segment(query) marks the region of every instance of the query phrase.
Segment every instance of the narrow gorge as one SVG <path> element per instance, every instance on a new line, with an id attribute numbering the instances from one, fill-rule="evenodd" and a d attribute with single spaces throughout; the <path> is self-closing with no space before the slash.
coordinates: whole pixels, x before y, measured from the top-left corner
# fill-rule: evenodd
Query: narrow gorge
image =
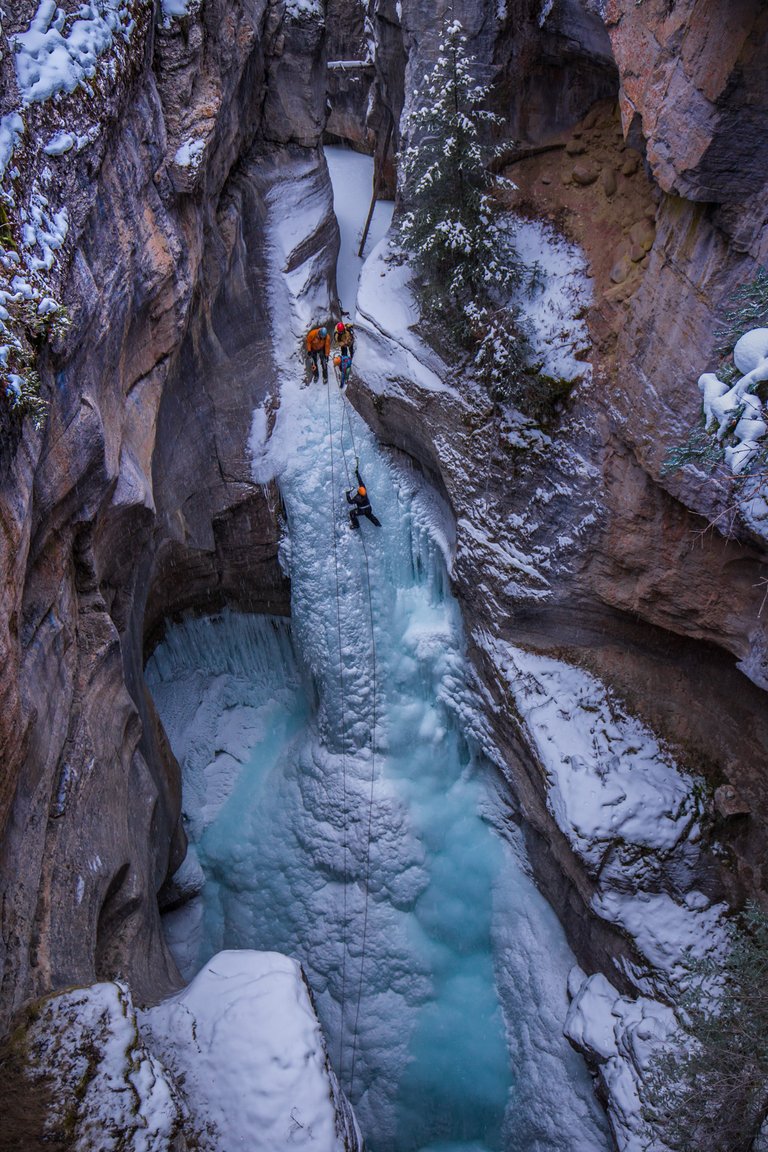
<path id="1" fill-rule="evenodd" d="M 653 1107 L 665 1051 L 696 1050 L 691 992 L 706 972 L 715 1015 L 736 926 L 767 906 L 768 498 L 765 493 L 768 294 L 765 176 L 768 10 L 752 0 L 572 0 L 105 0 L 0 0 L 0 518 L 2 566 L 0 728 L 0 1098 L 5 1119 L 0 1148 L 157 1151 L 314 1148 L 379 1152 L 666 1152 L 706 1145 L 672 1129 Z M 453 330 L 408 238 L 421 111 L 456 41 L 482 101 L 495 227 L 527 273 L 503 298 L 497 288 L 496 384 L 487 385 L 467 331 Z M 711 1148 L 760 1152 L 768 1139 L 768 1068 L 753 1097 L 738 1088 L 729 1111 L 742 1119 Z M 345 388 L 332 354 L 328 382 L 307 372 L 307 331 L 352 323 L 355 359 Z M 350 525 L 348 495 L 364 480 L 379 524 Z M 526 365 L 500 372 L 520 330 Z M 702 1116 L 716 1107 L 700 1081 Z"/>

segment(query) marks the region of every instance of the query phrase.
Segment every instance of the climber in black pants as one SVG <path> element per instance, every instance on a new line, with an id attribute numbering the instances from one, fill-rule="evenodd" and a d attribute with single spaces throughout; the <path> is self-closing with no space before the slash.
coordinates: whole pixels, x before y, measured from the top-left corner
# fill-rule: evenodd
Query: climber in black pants
<path id="1" fill-rule="evenodd" d="M 355 467 L 355 474 L 358 485 L 357 489 L 350 489 L 346 491 L 347 502 L 352 506 L 349 511 L 351 528 L 359 531 L 359 517 L 364 514 L 376 527 L 381 527 L 381 523 L 373 513 L 365 485 L 359 471 L 359 467 Z"/>

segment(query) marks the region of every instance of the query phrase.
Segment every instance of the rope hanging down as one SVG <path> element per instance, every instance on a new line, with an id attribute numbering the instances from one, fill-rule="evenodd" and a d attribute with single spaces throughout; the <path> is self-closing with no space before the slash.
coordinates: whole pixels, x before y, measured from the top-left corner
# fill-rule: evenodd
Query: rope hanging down
<path id="1" fill-rule="evenodd" d="M 363 554 L 368 597 L 368 618 L 371 628 L 371 684 L 373 695 L 371 726 L 371 793 L 368 797 L 368 822 L 366 831 L 363 927 L 363 938 L 360 944 L 360 974 L 357 990 L 357 1001 L 355 1011 L 355 1022 L 352 1029 L 352 1054 L 349 1084 L 350 1097 L 355 1084 L 355 1066 L 357 1055 L 357 1030 L 360 1014 L 360 1002 L 363 998 L 363 978 L 365 967 L 365 950 L 368 928 L 368 882 L 371 876 L 371 835 L 373 824 L 373 794 L 375 778 L 375 762 L 377 735 L 377 646 L 373 624 L 373 598 L 371 594 L 371 571 L 364 533 L 359 532 L 360 542 L 363 546 Z M 344 451 L 344 418 L 346 415 L 353 452 L 357 461 L 357 447 L 350 417 L 347 408 L 347 398 L 342 392 L 341 436 L 341 449 L 348 486 L 351 487 L 347 455 Z M 340 595 L 336 585 L 336 596 Z"/>
<path id="2" fill-rule="evenodd" d="M 327 389 L 328 403 L 328 422 L 330 446 L 332 486 L 331 529 L 333 545 L 338 652 L 339 658 L 339 682 L 341 717 L 342 801 L 343 829 L 343 928 L 346 935 L 347 919 L 348 851 L 348 811 L 345 748 L 344 740 L 346 728 L 345 715 L 345 698 L 343 664 L 337 545 L 336 532 L 336 509 L 335 496 L 336 488 L 330 389 Z M 344 1021 L 346 990 L 346 947 L 342 948 L 341 1015 L 339 1037 L 339 1079 L 343 1079 L 344 1031 Z"/>

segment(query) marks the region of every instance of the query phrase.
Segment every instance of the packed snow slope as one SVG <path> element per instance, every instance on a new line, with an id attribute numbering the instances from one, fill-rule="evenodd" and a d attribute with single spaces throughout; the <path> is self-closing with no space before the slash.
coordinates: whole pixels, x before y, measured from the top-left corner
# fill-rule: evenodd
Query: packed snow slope
<path id="1" fill-rule="evenodd" d="M 333 184 L 334 206 L 340 229 L 340 246 L 337 267 L 337 289 L 342 308 L 354 315 L 359 278 L 365 256 L 373 250 L 386 233 L 392 218 L 394 203 L 378 200 L 375 205 L 362 258 L 358 255 L 365 220 L 373 188 L 373 164 L 370 158 L 340 147 L 326 147 L 324 151 Z"/>

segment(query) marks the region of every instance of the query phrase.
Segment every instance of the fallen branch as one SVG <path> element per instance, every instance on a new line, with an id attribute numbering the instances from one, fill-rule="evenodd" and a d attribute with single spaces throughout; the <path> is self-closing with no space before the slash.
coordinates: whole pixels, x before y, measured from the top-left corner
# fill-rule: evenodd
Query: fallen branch
<path id="1" fill-rule="evenodd" d="M 491 172 L 499 172 L 504 168 L 523 161 L 537 155 L 544 154 L 549 152 L 562 150 L 566 147 L 564 143 L 551 143 L 553 144 L 525 147 L 511 147 L 494 156 L 489 166 Z"/>

